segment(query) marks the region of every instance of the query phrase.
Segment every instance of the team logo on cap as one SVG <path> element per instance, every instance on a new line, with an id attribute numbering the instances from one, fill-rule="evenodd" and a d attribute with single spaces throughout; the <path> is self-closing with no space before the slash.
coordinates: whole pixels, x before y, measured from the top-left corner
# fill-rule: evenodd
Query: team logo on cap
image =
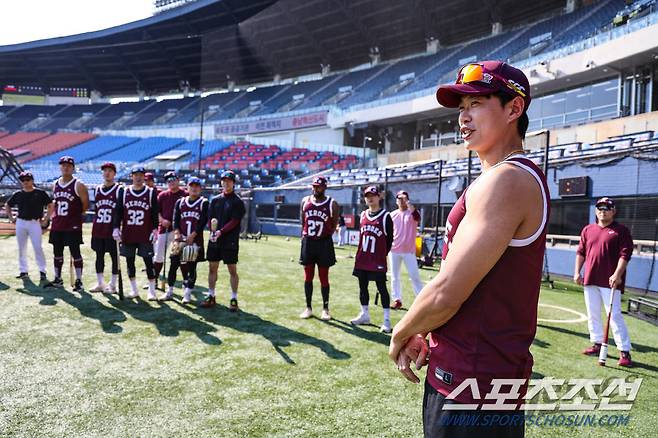
<path id="1" fill-rule="evenodd" d="M 493 79 L 493 75 L 492 75 L 488 73 L 484 73 L 482 78 L 482 82 L 484 82 L 488 84 L 491 84 L 491 82 Z"/>
<path id="2" fill-rule="evenodd" d="M 525 91 L 526 93 L 525 87 L 524 87 L 520 84 L 512 79 L 508 79 L 508 87 L 509 87 L 518 93 L 525 97 Z"/>

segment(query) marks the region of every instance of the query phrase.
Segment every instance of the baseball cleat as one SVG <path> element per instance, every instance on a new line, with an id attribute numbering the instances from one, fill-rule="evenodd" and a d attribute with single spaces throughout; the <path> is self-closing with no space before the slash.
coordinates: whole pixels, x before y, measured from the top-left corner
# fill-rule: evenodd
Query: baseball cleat
<path id="1" fill-rule="evenodd" d="M 328 309 L 323 309 L 321 313 L 321 320 L 326 321 L 327 321 L 331 320 L 331 316 Z"/>
<path id="2" fill-rule="evenodd" d="M 312 310 L 311 308 L 307 308 L 298 316 L 302 319 L 308 319 L 312 317 L 313 315 Z"/>
<path id="3" fill-rule="evenodd" d="M 215 306 L 216 305 L 216 301 L 215 296 L 207 296 L 204 300 L 200 302 L 199 307 L 206 308 L 211 308 Z"/>
<path id="4" fill-rule="evenodd" d="M 401 300 L 397 299 L 396 299 L 390 307 L 390 308 L 394 310 L 398 310 L 402 308 L 402 304 Z"/>
<path id="5" fill-rule="evenodd" d="M 618 362 L 618 366 L 628 367 L 632 367 L 633 366 L 631 358 L 630 352 L 625 351 L 621 351 L 621 353 L 620 358 Z"/>
<path id="6" fill-rule="evenodd" d="M 369 315 L 363 312 L 359 312 L 361 313 L 355 318 L 350 321 L 352 325 L 365 325 L 370 324 L 371 320 Z"/>
<path id="7" fill-rule="evenodd" d="M 52 282 L 47 283 L 44 287 L 49 288 L 62 288 L 63 286 L 63 280 L 60 278 L 56 278 L 51 281 Z"/>
<path id="8" fill-rule="evenodd" d="M 182 303 L 185 304 L 189 304 L 191 301 L 191 291 L 190 289 L 186 289 L 185 288 L 183 297 L 182 299 Z"/>
<path id="9" fill-rule="evenodd" d="M 147 300 L 150 301 L 157 301 L 157 297 L 154 291 L 149 291 L 147 295 Z"/>
<path id="10" fill-rule="evenodd" d="M 109 294 L 107 295 L 115 294 L 117 293 L 116 286 L 111 284 L 109 285 L 107 285 L 103 291 L 104 294 Z"/>
<path id="11" fill-rule="evenodd" d="M 80 292 L 84 290 L 82 282 L 80 279 L 76 279 L 74 284 L 73 291 L 76 292 Z"/>
<path id="12" fill-rule="evenodd" d="M 229 311 L 233 312 L 237 312 L 239 310 L 238 301 L 236 298 L 232 298 L 229 303 Z"/>
<path id="13" fill-rule="evenodd" d="M 593 345 L 582 351 L 582 354 L 592 356 L 598 356 L 601 348 L 601 344 L 597 343 L 593 344 Z"/>
<path id="14" fill-rule="evenodd" d="M 392 331 L 390 321 L 384 321 L 380 328 L 380 332 L 387 334 L 390 334 Z"/>
<path id="15" fill-rule="evenodd" d="M 97 284 L 97 285 L 90 289 L 90 292 L 96 293 L 98 292 L 102 292 L 108 287 L 105 285 L 101 284 Z"/>
<path id="16" fill-rule="evenodd" d="M 19 279 L 25 279 L 29 278 L 29 276 L 27 272 L 21 272 L 14 278 Z"/>
<path id="17" fill-rule="evenodd" d="M 173 300 L 173 293 L 171 292 L 166 292 L 166 293 L 159 295 L 161 296 L 157 299 L 160 301 L 169 301 Z"/>
<path id="18" fill-rule="evenodd" d="M 127 298 L 132 299 L 134 299 L 139 298 L 139 294 L 137 290 L 132 290 L 127 296 Z"/>

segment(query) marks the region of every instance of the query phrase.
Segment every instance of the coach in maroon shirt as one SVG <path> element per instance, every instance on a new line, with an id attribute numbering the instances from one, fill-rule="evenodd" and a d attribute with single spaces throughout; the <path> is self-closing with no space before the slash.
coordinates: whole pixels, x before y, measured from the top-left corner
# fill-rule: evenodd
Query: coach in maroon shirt
<path id="1" fill-rule="evenodd" d="M 612 290 L 614 294 L 610 324 L 617 347 L 621 353 L 618 365 L 623 366 L 632 366 L 630 352 L 631 345 L 627 329 L 621 313 L 621 295 L 624 291 L 626 268 L 633 252 L 633 243 L 629 230 L 623 225 L 613 220 L 616 212 L 614 201 L 604 196 L 596 202 L 596 223 L 587 225 L 582 231 L 576 257 L 574 279 L 577 284 L 584 285 L 585 300 L 588 313 L 588 326 L 591 340 L 594 344 L 585 350 L 582 354 L 598 356 L 604 336 L 601 319 L 601 303 L 602 301 L 608 314 Z M 585 273 L 584 279 L 580 274 L 584 263 Z"/>

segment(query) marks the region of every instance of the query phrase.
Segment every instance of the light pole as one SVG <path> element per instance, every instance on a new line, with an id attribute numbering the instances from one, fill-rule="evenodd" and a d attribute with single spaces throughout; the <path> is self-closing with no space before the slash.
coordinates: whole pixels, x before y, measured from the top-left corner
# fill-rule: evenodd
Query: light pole
<path id="1" fill-rule="evenodd" d="M 372 138 L 368 136 L 364 136 L 363 141 L 363 146 L 362 144 L 363 152 L 363 165 L 365 168 L 366 164 L 366 142 L 372 140 Z"/>

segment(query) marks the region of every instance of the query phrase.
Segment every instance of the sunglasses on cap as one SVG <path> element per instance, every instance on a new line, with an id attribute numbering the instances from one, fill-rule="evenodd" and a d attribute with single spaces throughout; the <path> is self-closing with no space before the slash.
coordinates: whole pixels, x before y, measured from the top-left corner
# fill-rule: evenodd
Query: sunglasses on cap
<path id="1" fill-rule="evenodd" d="M 609 211 L 612 209 L 607 206 L 597 206 L 596 209 L 600 211 Z"/>
<path id="2" fill-rule="evenodd" d="M 456 84 L 468 84 L 476 81 L 490 86 L 492 81 L 496 81 L 502 84 L 507 88 L 524 98 L 526 98 L 526 93 L 513 83 L 502 78 L 500 76 L 493 72 L 488 71 L 482 64 L 472 63 L 464 66 L 460 69 L 457 77 Z"/>

